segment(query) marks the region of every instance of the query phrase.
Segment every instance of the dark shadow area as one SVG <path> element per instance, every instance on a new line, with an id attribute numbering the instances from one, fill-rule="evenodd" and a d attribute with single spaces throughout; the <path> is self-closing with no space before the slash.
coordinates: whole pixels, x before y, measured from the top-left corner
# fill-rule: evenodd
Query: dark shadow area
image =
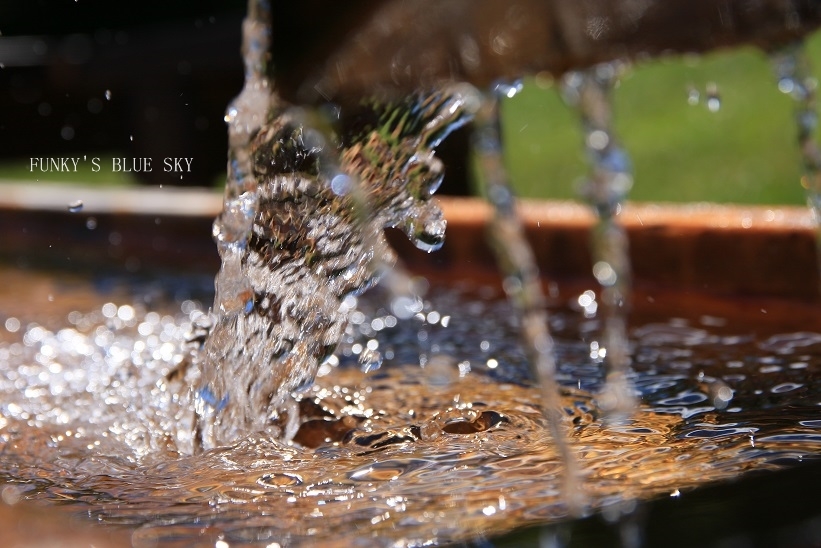
<path id="1" fill-rule="evenodd" d="M 735 480 L 701 488 L 675 496 L 662 497 L 639 505 L 637 510 L 611 523 L 600 514 L 561 525 L 542 528 L 535 527 L 511 533 L 475 546 L 518 547 L 553 546 L 566 548 L 596 546 L 601 547 L 639 546 L 646 547 L 704 547 L 708 546 L 806 548 L 821 546 L 821 509 L 813 487 L 821 480 L 821 462 L 815 461 L 799 463 L 778 472 L 756 472 Z"/>

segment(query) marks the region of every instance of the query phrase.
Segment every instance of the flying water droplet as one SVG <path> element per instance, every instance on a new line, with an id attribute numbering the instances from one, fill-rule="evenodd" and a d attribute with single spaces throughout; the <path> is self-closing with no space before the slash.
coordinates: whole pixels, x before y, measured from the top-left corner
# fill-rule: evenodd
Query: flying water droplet
<path id="1" fill-rule="evenodd" d="M 444 243 L 446 228 L 446 221 L 442 216 L 442 212 L 437 208 L 428 208 L 418 211 L 417 215 L 409 215 L 405 223 L 404 230 L 407 235 L 418 249 L 428 252 L 436 251 L 441 248 Z"/>
<path id="2" fill-rule="evenodd" d="M 339 196 L 345 196 L 351 191 L 354 185 L 354 181 L 346 174 L 341 173 L 332 177 L 330 184 L 332 191 Z"/>
<path id="3" fill-rule="evenodd" d="M 78 199 L 68 204 L 68 211 L 75 213 L 82 211 L 84 205 L 83 201 Z"/>
<path id="4" fill-rule="evenodd" d="M 213 225 L 213 236 L 218 243 L 225 245 L 242 245 L 249 235 L 256 207 L 256 195 L 250 192 L 246 192 L 232 200 L 227 200 L 224 205 L 224 209 Z"/>
<path id="5" fill-rule="evenodd" d="M 512 82 L 497 82 L 493 88 L 493 91 L 496 95 L 511 98 L 515 97 L 523 89 L 523 84 L 521 80 L 517 80 Z"/>
<path id="6" fill-rule="evenodd" d="M 707 84 L 706 91 L 706 104 L 709 111 L 714 113 L 719 111 L 722 105 L 721 98 L 718 90 L 718 86 L 712 82 Z"/>
<path id="7" fill-rule="evenodd" d="M 111 91 L 107 89 L 104 94 L 106 100 L 110 101 L 112 97 L 112 93 Z"/>
<path id="8" fill-rule="evenodd" d="M 692 86 L 688 86 L 687 93 L 687 101 L 690 106 L 697 106 L 700 101 L 700 93 L 696 87 Z"/>
<path id="9" fill-rule="evenodd" d="M 794 79 L 789 77 L 785 77 L 778 80 L 777 86 L 779 91 L 785 94 L 792 94 L 796 88 Z"/>
<path id="10" fill-rule="evenodd" d="M 396 295 L 391 302 L 391 311 L 394 316 L 401 320 L 409 319 L 422 310 L 423 306 L 422 300 L 418 297 L 413 295 Z"/>
<path id="11" fill-rule="evenodd" d="M 232 105 L 228 107 L 228 108 L 224 117 L 224 121 L 230 125 L 237 116 L 238 112 L 237 108 Z"/>
<path id="12" fill-rule="evenodd" d="M 362 371 L 366 373 L 377 370 L 381 367 L 383 360 L 382 354 L 378 350 L 367 347 L 360 352 L 358 362 Z"/>
<path id="13" fill-rule="evenodd" d="M 611 286 L 615 284 L 617 280 L 617 276 L 616 272 L 610 264 L 605 261 L 598 261 L 593 267 L 593 273 L 598 282 L 603 286 Z"/>

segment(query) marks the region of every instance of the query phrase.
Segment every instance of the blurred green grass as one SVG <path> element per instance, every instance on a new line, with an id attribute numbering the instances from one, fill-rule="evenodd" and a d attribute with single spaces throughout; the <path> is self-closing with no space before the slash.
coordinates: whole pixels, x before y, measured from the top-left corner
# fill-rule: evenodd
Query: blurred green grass
<path id="1" fill-rule="evenodd" d="M 758 49 L 746 48 L 698 57 L 672 57 L 639 64 L 628 73 L 614 93 L 614 123 L 617 137 L 631 155 L 636 181 L 630 197 L 633 201 L 646 201 L 805 204 L 804 191 L 800 186 L 801 162 L 796 142 L 795 109 L 792 99 L 777 90 L 770 59 Z M 564 105 L 554 85 L 539 85 L 538 80 L 529 80 L 520 94 L 503 102 L 504 134 L 507 162 L 512 182 L 520 197 L 576 199 L 575 187 L 587 172 L 577 114 Z M 816 35 L 806 44 L 812 65 L 821 70 L 821 35 Z M 705 103 L 705 89 L 712 84 L 717 85 L 722 107 L 716 112 L 710 112 Z M 688 103 L 688 92 L 692 87 L 700 92 L 701 100 L 696 106 Z"/>

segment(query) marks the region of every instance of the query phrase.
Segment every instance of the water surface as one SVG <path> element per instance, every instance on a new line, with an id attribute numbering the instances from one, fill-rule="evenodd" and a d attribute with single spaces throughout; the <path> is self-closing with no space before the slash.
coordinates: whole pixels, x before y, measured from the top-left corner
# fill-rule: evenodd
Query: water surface
<path id="1" fill-rule="evenodd" d="M 463 284 L 432 287 L 422 312 L 407 320 L 396 319 L 379 290 L 360 299 L 336 358 L 322 368 L 316 383 L 298 396 L 301 426 L 295 443 L 287 444 L 260 436 L 249 436 L 234 445 L 191 455 L 190 422 L 193 418 L 190 370 L 179 369 L 199 348 L 198 327 L 211 296 L 189 280 L 162 279 L 146 283 L 103 278 L 92 281 L 32 272 L 2 270 L 0 333 L 0 433 L 3 501 L 29 500 L 131 531 L 135 546 L 294 545 L 298 544 L 404 546 L 482 538 L 532 524 L 549 523 L 568 517 L 561 495 L 561 465 L 545 427 L 537 388 L 531 386 L 523 352 L 517 341 L 517 317 L 497 289 Z M 632 420 L 613 426 L 602 420 L 593 397 L 604 381 L 596 324 L 587 295 L 570 302 L 556 302 L 551 317 L 571 448 L 579 457 L 592 510 L 619 514 L 634 499 L 687 495 L 694 488 L 757 470 L 779 469 L 813 457 L 821 447 L 820 390 L 814 380 L 821 370 L 821 334 L 806 332 L 776 334 L 711 316 L 634 322 L 629 331 L 634 384 L 641 393 L 640 406 Z M 382 367 L 361 372 L 359 354 L 375 348 L 384 356 Z"/>

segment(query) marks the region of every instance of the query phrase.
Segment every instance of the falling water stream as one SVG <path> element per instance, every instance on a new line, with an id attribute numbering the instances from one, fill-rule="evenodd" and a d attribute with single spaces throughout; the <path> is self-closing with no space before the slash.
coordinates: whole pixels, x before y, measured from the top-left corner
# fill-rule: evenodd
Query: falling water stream
<path id="1" fill-rule="evenodd" d="M 553 523 L 578 513 L 583 491 L 586 511 L 599 511 L 615 523 L 635 509 L 635 500 L 681 495 L 701 485 L 815 458 L 821 442 L 821 386 L 813 381 L 821 372 L 821 335 L 808 332 L 780 333 L 749 319 L 708 317 L 638 318 L 628 330 L 625 314 L 630 278 L 625 234 L 615 220 L 632 182 L 628 161 L 612 132 L 608 94 L 619 69 L 611 63 L 567 75 L 563 92 L 581 115 L 593 171 L 583 193 L 601 217 L 595 232 L 594 274 L 602 287 L 565 302 L 545 299 L 505 181 L 498 130 L 498 99 L 516 88 L 498 87 L 490 97 L 456 84 L 398 99 L 366 103 L 338 133 L 306 125 L 309 115 L 279 100 L 265 74 L 269 34 L 266 3 L 253 1 L 244 26 L 245 86 L 226 114 L 230 135 L 229 170 L 224 209 L 213 227 L 222 262 L 214 294 L 192 288 L 188 279 L 164 279 L 136 284 L 112 277 L 101 292 L 90 281 L 0 269 L 0 296 L 5 304 L 0 331 L 0 484 L 3 503 L 30 500 L 130 531 L 134 546 L 326 545 L 414 546 L 481 539 L 531 524 Z M 476 150 L 497 215 L 492 229 L 509 261 L 502 286 L 510 302 L 495 287 L 455 282 L 432 286 L 422 298 L 419 282 L 385 271 L 396 259 L 383 234 L 384 227 L 400 228 L 423 250 L 437 249 L 444 236 L 445 221 L 432 196 L 441 181 L 443 166 L 433 152 L 444 136 L 476 115 Z M 818 176 L 817 151 L 810 140 L 812 95 L 793 53 L 776 62 L 780 85 L 799 98 L 799 119 L 809 178 Z M 41 311 L 19 286 L 51 295 Z M 599 314 L 584 314 L 598 298 Z"/>
<path id="2" fill-rule="evenodd" d="M 29 308 L 33 296 L 3 289 L 8 312 L 0 352 L 9 369 L 2 377 L 3 499 L 47 502 L 113 526 L 129 528 L 134 545 L 213 546 L 215 542 L 292 545 L 305 542 L 339 545 L 416 545 L 492 535 L 529 524 L 550 522 L 567 516 L 562 483 L 563 465 L 544 421 L 541 391 L 530 383 L 528 356 L 516 337 L 522 321 L 497 289 L 462 284 L 430 288 L 421 311 L 403 321 L 391 312 L 386 293 L 372 292 L 358 298 L 336 358 L 319 368 L 317 382 L 299 395 L 300 426 L 293 445 L 264 434 L 250 434 L 229 445 L 190 455 L 193 409 L 180 390 L 188 382 L 175 376 L 180 364 L 197 352 L 197 324 L 206 314 L 207 293 L 166 301 L 161 287 L 184 287 L 186 282 L 164 280 L 102 293 L 86 281 L 26 274 L 26 281 L 54 297 L 47 313 Z M 606 376 L 590 353 L 599 326 L 574 309 L 557 302 L 550 313 L 568 444 L 582 457 L 584 484 L 592 509 L 620 511 L 625 501 L 679 493 L 751 470 L 772 469 L 813 457 L 821 439 L 817 410 L 821 392 L 812 380 L 821 373 L 821 336 L 814 333 L 767 333 L 762 327 L 713 317 L 644 320 L 630 331 L 635 384 L 642 401 L 634 416 L 619 424 L 604 421 L 592 396 L 605 386 Z M 381 368 L 364 374 L 358 365 L 358 352 L 376 345 L 386 358 Z M 709 379 L 721 379 L 734 393 L 728 407 L 706 386 Z M 21 274 L 4 269 L 2 288 L 14 288 Z"/>
<path id="3" fill-rule="evenodd" d="M 806 191 L 808 205 L 813 214 L 817 226 L 821 229 L 821 151 L 818 147 L 815 136 L 818 128 L 818 115 L 816 101 L 816 90 L 818 83 L 812 76 L 803 41 L 783 48 L 771 55 L 774 70 L 779 91 L 789 95 L 794 99 L 796 106 L 795 114 L 798 144 L 804 169 L 804 175 L 801 182 Z M 817 237 L 818 256 L 821 262 L 821 231 Z"/>
<path id="4" fill-rule="evenodd" d="M 592 233 L 593 273 L 601 288 L 601 307 L 599 313 L 603 319 L 602 343 L 600 350 L 607 364 L 609 381 L 599 400 L 599 405 L 617 420 L 629 415 L 636 405 L 628 379 L 630 364 L 626 328 L 630 289 L 630 271 L 627 234 L 617 219 L 633 183 L 629 157 L 616 141 L 612 126 L 611 92 L 622 68 L 620 63 L 605 63 L 586 70 L 567 74 L 563 82 L 563 93 L 566 101 L 577 109 L 581 117 L 585 150 L 591 166 L 591 174 L 580 190 L 583 197 L 595 210 L 599 221 Z"/>

